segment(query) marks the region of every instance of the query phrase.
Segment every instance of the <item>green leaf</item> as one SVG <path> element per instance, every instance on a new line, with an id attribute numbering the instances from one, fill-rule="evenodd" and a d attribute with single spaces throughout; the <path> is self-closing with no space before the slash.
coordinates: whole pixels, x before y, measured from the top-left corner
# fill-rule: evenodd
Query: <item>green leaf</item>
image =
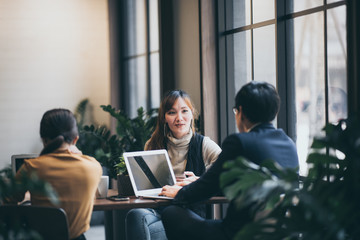
<path id="1" fill-rule="evenodd" d="M 323 141 L 318 139 L 314 139 L 312 144 L 311 147 L 311 148 L 316 149 L 321 149 L 326 147 L 326 143 Z"/>
<path id="2" fill-rule="evenodd" d="M 107 112 L 117 120 L 116 134 L 112 134 L 108 129 L 97 129 L 93 126 L 88 127 L 84 127 L 85 131 L 89 131 L 100 139 L 102 143 L 101 147 L 105 153 L 109 153 L 109 156 L 103 154 L 101 161 L 102 165 L 107 167 L 110 171 L 110 177 L 115 178 L 117 173 L 118 174 L 126 173 L 126 166 L 121 164 L 118 165 L 124 151 L 138 151 L 143 150 L 146 142 L 150 137 L 156 125 L 157 114 L 157 109 L 153 109 L 146 111 L 141 107 L 137 109 L 137 116 L 131 119 L 127 114 L 122 111 L 117 110 L 110 105 L 101 105 L 100 107 L 106 112 Z M 107 158 L 106 161 L 102 159 Z"/>
<path id="3" fill-rule="evenodd" d="M 341 160 L 333 156 L 319 153 L 314 152 L 316 153 L 313 153 L 309 154 L 307 159 L 307 163 L 320 164 L 327 164 L 331 163 L 336 164 L 340 163 Z"/>

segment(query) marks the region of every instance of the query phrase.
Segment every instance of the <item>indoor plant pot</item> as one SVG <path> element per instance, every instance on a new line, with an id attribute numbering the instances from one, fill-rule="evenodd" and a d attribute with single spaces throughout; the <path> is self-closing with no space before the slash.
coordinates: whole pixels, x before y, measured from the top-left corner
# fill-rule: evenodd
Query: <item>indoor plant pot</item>
<path id="1" fill-rule="evenodd" d="M 117 183 L 118 195 L 123 196 L 133 196 L 135 195 L 133 190 L 129 175 L 128 174 L 125 162 L 123 157 L 120 157 L 119 159 L 119 163 L 115 165 L 115 167 L 117 174 Z"/>
<path id="2" fill-rule="evenodd" d="M 118 195 L 123 196 L 133 196 L 135 195 L 131 183 L 129 175 L 122 174 L 118 174 L 117 177 L 117 181 Z"/>

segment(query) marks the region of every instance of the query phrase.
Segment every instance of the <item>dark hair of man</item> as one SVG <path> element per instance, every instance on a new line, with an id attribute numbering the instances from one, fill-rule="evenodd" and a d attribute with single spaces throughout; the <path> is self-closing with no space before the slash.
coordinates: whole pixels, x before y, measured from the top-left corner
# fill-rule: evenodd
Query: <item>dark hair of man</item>
<path id="1" fill-rule="evenodd" d="M 41 155 L 47 154 L 52 152 L 59 148 L 64 142 L 71 144 L 78 135 L 78 130 L 76 120 L 73 114 L 69 110 L 65 109 L 53 109 L 44 113 L 40 123 L 40 135 L 42 139 L 46 139 L 47 142 L 46 145 L 40 154 Z"/>
<path id="2" fill-rule="evenodd" d="M 240 105 L 242 108 L 242 112 L 249 121 L 253 123 L 261 123 L 270 122 L 274 120 L 279 110 L 280 104 L 280 99 L 278 94 L 274 86 L 268 83 L 264 82 L 259 82 L 253 81 L 243 86 L 237 94 L 235 98 L 235 107 L 238 109 Z"/>
<path id="3" fill-rule="evenodd" d="M 174 90 L 167 93 L 164 97 L 160 105 L 158 113 L 157 124 L 155 129 L 148 143 L 147 150 L 151 150 L 162 149 L 166 148 L 167 140 L 167 135 L 170 130 L 168 126 L 165 121 L 165 115 L 173 106 L 177 99 L 182 98 L 190 109 L 195 119 L 196 111 L 194 105 L 191 100 L 189 95 L 185 91 L 181 90 Z M 194 121 L 192 121 L 191 126 L 193 133 L 195 132 L 195 128 Z"/>

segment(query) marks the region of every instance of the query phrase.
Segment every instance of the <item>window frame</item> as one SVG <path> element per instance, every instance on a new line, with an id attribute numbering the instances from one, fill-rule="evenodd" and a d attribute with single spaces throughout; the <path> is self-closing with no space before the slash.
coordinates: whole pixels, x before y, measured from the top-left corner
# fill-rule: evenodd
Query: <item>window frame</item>
<path id="1" fill-rule="evenodd" d="M 225 22 L 232 20 L 232 12 L 226 15 L 226 9 L 232 0 L 217 0 L 218 14 L 218 53 L 219 91 L 220 113 L 220 128 L 219 130 L 221 142 L 230 134 L 235 132 L 235 121 L 231 109 L 235 97 L 233 92 L 234 80 L 233 72 L 234 66 L 233 58 L 228 57 L 233 51 L 229 37 L 234 34 L 248 30 L 252 31 L 257 28 L 273 24 L 275 24 L 276 78 L 276 86 L 281 99 L 281 105 L 277 120 L 277 126 L 283 129 L 296 143 L 296 110 L 294 94 L 295 92 L 295 81 L 294 72 L 291 66 L 294 66 L 294 42 L 286 40 L 292 35 L 293 27 L 288 20 L 322 11 L 324 18 L 324 51 L 325 103 L 328 107 L 328 92 L 327 39 L 327 10 L 340 6 L 347 5 L 345 0 L 332 3 L 328 3 L 324 0 L 323 5 L 309 9 L 303 10 L 298 12 L 288 13 L 287 8 L 290 8 L 289 1 L 285 0 L 274 0 L 275 8 L 275 18 L 254 24 L 251 11 L 251 24 L 228 30 Z M 254 80 L 254 63 L 251 68 L 251 80 Z M 253 45 L 251 43 L 251 60 L 253 63 Z M 326 107 L 326 122 L 328 122 L 328 108 Z M 253 0 L 249 0 L 252 7 Z M 253 43 L 253 38 L 250 40 Z"/>
<path id="2" fill-rule="evenodd" d="M 297 85 L 297 80 L 295 76 L 295 61 L 294 20 L 300 17 L 309 16 L 312 14 L 322 13 L 323 21 L 323 68 L 324 100 L 325 120 L 324 124 L 329 122 L 329 91 L 330 83 L 328 69 L 328 10 L 340 7 L 345 6 L 346 10 L 347 25 L 346 28 L 347 36 L 351 35 L 356 37 L 357 35 L 353 33 L 348 34 L 350 30 L 349 23 L 349 15 L 350 10 L 348 1 L 343 0 L 331 3 L 324 0 L 322 5 L 316 7 L 303 10 L 297 12 L 288 10 L 293 9 L 288 0 L 274 0 L 275 14 L 274 19 L 253 24 L 253 6 L 252 8 L 253 0 L 249 0 L 251 5 L 251 19 L 250 24 L 236 28 L 231 29 L 227 28 L 226 24 L 229 20 L 233 21 L 232 14 L 232 10 L 228 15 L 225 8 L 233 9 L 225 4 L 232 4 L 232 0 L 218 0 L 218 51 L 219 93 L 220 110 L 219 123 L 219 136 L 221 143 L 230 134 L 237 132 L 235 125 L 235 120 L 231 111 L 235 95 L 234 90 L 235 83 L 234 74 L 235 70 L 234 65 L 234 55 L 233 42 L 230 40 L 234 34 L 251 30 L 251 81 L 254 80 L 254 67 L 253 30 L 260 27 L 275 24 L 275 47 L 276 87 L 280 96 L 281 101 L 280 110 L 276 120 L 277 127 L 283 129 L 288 136 L 296 143 L 297 141 L 298 124 L 297 117 L 297 104 L 295 96 Z M 358 93 L 358 84 L 355 83 L 357 79 L 351 79 L 352 73 L 352 63 L 348 60 L 352 53 L 346 53 L 349 55 L 347 59 L 346 66 L 347 75 L 345 77 L 347 88 L 348 117 L 354 115 L 353 108 L 360 106 L 352 98 L 359 99 L 353 92 Z M 304 164 L 304 154 L 299 160 L 299 164 L 301 160 L 301 174 L 307 176 L 307 170 Z M 348 39 L 347 44 L 351 46 L 347 46 L 347 52 L 354 43 Z M 325 150 L 329 154 L 329 148 Z M 350 87 L 356 85 L 354 89 Z"/>
<path id="3" fill-rule="evenodd" d="M 129 26 L 128 9 L 127 11 L 125 1 L 121 1 L 120 6 L 120 11 L 121 16 L 120 25 L 120 31 L 123 35 L 120 39 L 120 67 L 120 71 L 121 75 L 120 80 L 120 98 L 119 96 L 120 104 L 119 103 L 120 109 L 123 109 L 126 113 L 130 114 L 131 107 L 130 86 L 130 79 L 127 75 L 129 71 L 127 64 L 130 59 L 137 59 L 141 57 L 145 57 L 146 86 L 146 106 L 141 106 L 147 109 L 158 107 L 152 105 L 152 96 L 153 94 L 151 90 L 152 77 L 151 74 L 151 56 L 154 52 L 159 54 L 159 74 L 161 69 L 160 56 L 161 48 L 160 44 L 161 42 L 160 35 L 161 37 L 160 28 L 160 4 L 159 0 L 157 0 L 158 15 L 159 37 L 158 35 L 159 42 L 159 46 L 158 50 L 154 51 L 150 49 L 150 3 L 149 5 L 150 0 L 143 0 L 145 4 L 145 9 L 144 14 L 145 24 L 145 49 L 144 53 L 136 54 L 125 56 L 125 53 L 128 46 L 127 43 L 127 39 L 124 35 L 126 33 Z M 161 76 L 160 74 L 159 84 L 160 84 L 159 88 L 161 89 Z M 135 14 L 139 14 L 138 12 Z"/>

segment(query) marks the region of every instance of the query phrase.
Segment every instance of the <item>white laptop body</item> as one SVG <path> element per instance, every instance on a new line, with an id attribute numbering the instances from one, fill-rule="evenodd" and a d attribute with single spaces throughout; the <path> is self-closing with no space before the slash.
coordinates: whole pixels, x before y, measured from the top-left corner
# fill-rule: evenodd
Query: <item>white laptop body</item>
<path id="1" fill-rule="evenodd" d="M 173 185 L 177 182 L 173 170 L 167 151 L 163 149 L 163 150 L 140 151 L 136 152 L 127 152 L 123 154 L 126 165 L 132 185 L 136 197 L 152 198 L 167 199 L 172 199 L 172 198 L 159 195 L 163 186 L 168 185 Z"/>

